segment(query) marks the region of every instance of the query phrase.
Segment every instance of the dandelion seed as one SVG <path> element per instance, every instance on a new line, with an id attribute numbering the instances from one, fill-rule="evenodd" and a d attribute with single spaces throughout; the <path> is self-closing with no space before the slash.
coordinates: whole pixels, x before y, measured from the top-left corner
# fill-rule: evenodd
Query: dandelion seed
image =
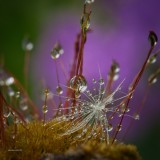
<path id="1" fill-rule="evenodd" d="M 87 139 L 94 138 L 98 137 L 104 139 L 105 136 L 107 138 L 107 142 L 108 144 L 110 140 L 109 137 L 110 137 L 109 132 L 113 131 L 113 127 L 112 125 L 109 121 L 109 115 L 114 112 L 117 105 L 113 105 L 113 103 L 123 99 L 125 96 L 119 98 L 115 98 L 115 96 L 121 89 L 121 88 L 123 81 L 119 84 L 117 88 L 109 95 L 106 94 L 105 88 L 105 84 L 103 78 L 99 78 L 99 85 L 98 94 L 94 94 L 89 90 L 87 90 L 80 94 L 84 95 L 81 99 L 77 97 L 75 106 L 70 105 L 67 109 L 71 111 L 67 114 L 63 114 L 65 115 L 58 117 L 59 121 L 58 123 L 60 123 L 66 121 L 68 116 L 72 123 L 72 124 L 65 133 L 61 135 L 64 136 L 69 135 L 73 133 L 78 132 L 78 135 L 74 138 L 77 139 L 83 138 Z M 72 112 L 72 108 L 76 109 L 74 110 L 76 111 Z M 87 100 L 83 98 L 85 98 L 86 96 Z M 66 117 L 64 120 L 64 116 Z M 60 108 L 63 109 L 65 109 L 64 108 Z"/>

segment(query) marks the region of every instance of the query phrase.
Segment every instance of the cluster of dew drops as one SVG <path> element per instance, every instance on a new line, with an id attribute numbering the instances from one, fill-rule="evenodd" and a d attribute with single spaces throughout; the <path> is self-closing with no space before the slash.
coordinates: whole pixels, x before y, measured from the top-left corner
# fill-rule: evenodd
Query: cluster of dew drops
<path id="1" fill-rule="evenodd" d="M 4 69 L 3 64 L 1 64 L 0 69 L 0 85 L 1 93 L 8 104 L 3 105 L 3 116 L 5 120 L 4 122 L 6 122 L 8 118 L 10 120 L 6 123 L 12 122 L 11 118 L 12 119 L 14 119 L 14 123 L 18 123 L 22 121 L 21 120 L 15 111 L 19 111 L 20 114 L 21 112 L 23 116 L 25 121 L 28 122 L 34 118 L 34 115 L 31 116 L 29 109 L 30 109 L 30 105 L 29 103 L 27 94 L 23 92 L 24 90 L 25 90 L 14 76 L 6 70 Z M 33 48 L 33 43 L 25 39 L 23 42 L 22 46 L 25 51 L 27 52 L 31 52 Z M 21 90 L 23 88 L 23 90 L 23 91 Z M 12 106 L 13 108 L 13 109 L 11 108 Z M 10 108 L 9 106 L 10 104 Z"/>

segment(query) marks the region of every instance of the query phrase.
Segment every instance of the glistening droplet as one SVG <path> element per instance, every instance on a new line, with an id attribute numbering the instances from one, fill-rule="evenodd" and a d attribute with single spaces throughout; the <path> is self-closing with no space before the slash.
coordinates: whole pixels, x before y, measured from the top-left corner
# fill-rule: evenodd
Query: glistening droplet
<path id="1" fill-rule="evenodd" d="M 95 0 L 86 0 L 85 3 L 89 4 L 94 3 Z"/>
<path id="2" fill-rule="evenodd" d="M 75 91 L 75 98 L 80 98 L 81 96 L 80 92 L 79 91 Z"/>
<path id="3" fill-rule="evenodd" d="M 14 90 L 10 87 L 8 87 L 8 93 L 9 97 L 13 97 L 15 94 Z"/>
<path id="4" fill-rule="evenodd" d="M 25 51 L 29 51 L 33 50 L 34 46 L 32 42 L 27 38 L 25 38 L 22 43 L 22 46 Z"/>
<path id="5" fill-rule="evenodd" d="M 114 73 L 119 73 L 120 69 L 119 64 L 114 60 L 112 63 L 111 67 L 111 71 Z"/>
<path id="6" fill-rule="evenodd" d="M 60 56 L 61 55 L 65 52 L 64 51 L 60 44 L 57 42 L 54 46 L 50 53 L 53 60 L 54 59 L 58 59 Z"/>
<path id="7" fill-rule="evenodd" d="M 82 30 L 85 32 L 89 29 L 90 25 L 90 21 L 89 14 L 88 15 L 87 13 L 83 15 L 80 22 Z"/>
<path id="8" fill-rule="evenodd" d="M 155 63 L 157 59 L 157 54 L 155 54 L 149 58 L 148 63 L 151 64 Z"/>
<path id="9" fill-rule="evenodd" d="M 57 94 L 59 95 L 63 94 L 63 91 L 61 87 L 59 86 L 57 86 L 56 89 Z"/>
<path id="10" fill-rule="evenodd" d="M 71 77 L 70 83 L 70 87 L 74 90 L 80 92 L 84 92 L 87 88 L 87 82 L 84 76 L 80 75 L 78 75 L 74 76 L 72 79 Z"/>
<path id="11" fill-rule="evenodd" d="M 51 52 L 51 57 L 54 59 L 58 59 L 60 56 L 59 52 L 55 49 L 54 48 Z"/>
<path id="12" fill-rule="evenodd" d="M 99 80 L 99 84 L 102 85 L 104 84 L 104 80 L 102 78 Z"/>
<path id="13" fill-rule="evenodd" d="M 42 110 L 45 115 L 48 111 L 47 106 L 45 105 L 43 105 Z"/>
<path id="14" fill-rule="evenodd" d="M 3 114 L 4 117 L 7 118 L 11 115 L 11 112 L 9 110 L 4 113 Z"/>
<path id="15" fill-rule="evenodd" d="M 22 111 L 26 111 L 28 109 L 28 105 L 26 104 L 21 104 L 20 107 Z"/>
<path id="16" fill-rule="evenodd" d="M 8 77 L 5 82 L 6 85 L 9 86 L 13 84 L 14 82 L 14 78 L 12 77 Z"/>
<path id="17" fill-rule="evenodd" d="M 148 78 L 148 82 L 150 85 L 153 84 L 157 82 L 157 77 L 153 74 L 149 76 L 151 77 Z"/>
<path id="18" fill-rule="evenodd" d="M 113 130 L 113 128 L 112 124 L 108 124 L 108 128 L 107 129 L 109 132 Z"/>
<path id="19" fill-rule="evenodd" d="M 150 43 L 152 47 L 156 45 L 158 41 L 158 38 L 155 32 L 154 31 L 150 31 L 149 35 L 148 39 L 149 38 Z"/>
<path id="20" fill-rule="evenodd" d="M 135 120 L 139 120 L 140 118 L 139 114 L 135 113 L 133 116 Z"/>

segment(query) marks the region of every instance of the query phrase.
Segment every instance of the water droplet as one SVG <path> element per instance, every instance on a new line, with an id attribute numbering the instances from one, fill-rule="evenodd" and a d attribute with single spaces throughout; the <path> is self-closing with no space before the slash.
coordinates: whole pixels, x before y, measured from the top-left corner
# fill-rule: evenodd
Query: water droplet
<path id="1" fill-rule="evenodd" d="M 48 111 L 47 106 L 45 105 L 43 105 L 42 110 L 45 115 Z"/>
<path id="2" fill-rule="evenodd" d="M 33 43 L 29 42 L 26 46 L 26 50 L 31 51 L 32 50 L 34 46 Z"/>
<path id="3" fill-rule="evenodd" d="M 76 137 L 80 139 L 82 136 L 81 134 L 80 134 Z"/>
<path id="4" fill-rule="evenodd" d="M 114 117 L 113 114 L 110 118 L 111 121 Z"/>
<path id="5" fill-rule="evenodd" d="M 73 114 L 70 118 L 72 121 L 74 118 Z"/>
<path id="6" fill-rule="evenodd" d="M 22 43 L 22 46 L 25 51 L 29 51 L 33 50 L 34 46 L 32 42 L 28 40 L 30 39 L 26 38 L 25 38 Z"/>
<path id="7" fill-rule="evenodd" d="M 82 93 L 83 92 L 87 89 L 87 82 L 85 78 L 83 77 L 85 76 L 79 75 L 75 76 L 70 80 L 70 86 L 73 90 L 78 91 Z"/>
<path id="8" fill-rule="evenodd" d="M 60 103 L 58 108 L 63 108 L 64 104 L 63 106 L 63 103 Z"/>
<path id="9" fill-rule="evenodd" d="M 65 52 L 64 51 L 59 43 L 58 42 L 54 45 L 53 49 L 52 49 L 50 54 L 51 54 L 52 59 L 58 59 L 60 56 L 61 55 Z"/>
<path id="10" fill-rule="evenodd" d="M 139 114 L 135 113 L 133 116 L 135 120 L 139 120 L 140 118 Z"/>
<path id="11" fill-rule="evenodd" d="M 14 82 L 14 78 L 12 77 L 8 77 L 5 82 L 6 85 L 9 86 L 13 84 Z"/>
<path id="12" fill-rule="evenodd" d="M 115 74 L 113 77 L 114 82 L 115 81 L 118 80 L 119 76 L 119 74 Z"/>
<path id="13" fill-rule="evenodd" d="M 80 22 L 82 30 L 85 32 L 89 29 L 90 25 L 90 20 L 89 16 L 91 16 L 87 13 L 85 13 L 82 17 Z"/>
<path id="14" fill-rule="evenodd" d="M 122 114 L 124 112 L 126 107 L 125 103 L 124 103 L 120 106 L 121 108 L 120 107 Z"/>
<path id="15" fill-rule="evenodd" d="M 63 115 L 62 120 L 66 120 L 66 117 L 64 116 Z"/>
<path id="16" fill-rule="evenodd" d="M 88 89 L 86 92 L 88 96 L 92 96 L 92 94 Z"/>
<path id="17" fill-rule="evenodd" d="M 111 72 L 115 74 L 118 73 L 119 73 L 120 69 L 119 64 L 114 60 L 112 63 L 111 68 Z"/>
<path id="18" fill-rule="evenodd" d="M 105 94 L 105 89 L 101 89 L 100 92 L 102 95 Z"/>
<path id="19" fill-rule="evenodd" d="M 21 121 L 17 118 L 15 118 L 14 122 L 15 124 L 19 124 L 20 122 Z"/>
<path id="20" fill-rule="evenodd" d="M 152 47 L 156 45 L 158 41 L 158 38 L 155 32 L 154 31 L 150 31 L 149 35 L 148 39 L 149 38 L 150 43 Z"/>
<path id="21" fill-rule="evenodd" d="M 122 117 L 122 115 L 124 114 L 120 113 L 119 112 L 118 117 Z"/>
<path id="22" fill-rule="evenodd" d="M 51 57 L 54 59 L 58 59 L 60 56 L 59 52 L 57 50 L 53 49 L 51 52 Z"/>
<path id="23" fill-rule="evenodd" d="M 70 98 L 66 98 L 66 101 L 69 102 L 72 100 Z"/>
<path id="24" fill-rule="evenodd" d="M 4 113 L 3 114 L 4 117 L 7 118 L 11 115 L 11 112 L 9 110 Z"/>
<path id="25" fill-rule="evenodd" d="M 101 78 L 99 81 L 100 86 L 101 85 L 104 85 L 104 80 Z"/>
<path id="26" fill-rule="evenodd" d="M 20 107 L 22 111 L 26 111 L 28 109 L 28 105 L 26 104 L 21 104 Z"/>
<path id="27" fill-rule="evenodd" d="M 81 93 L 78 91 L 76 91 L 75 94 L 75 98 L 80 98 L 81 97 Z"/>
<path id="28" fill-rule="evenodd" d="M 96 138 L 97 136 L 96 130 L 93 134 L 93 137 Z"/>
<path id="29" fill-rule="evenodd" d="M 17 137 L 16 136 L 15 134 L 11 136 L 13 140 Z"/>
<path id="30" fill-rule="evenodd" d="M 86 133 L 87 131 L 86 127 L 84 130 L 83 128 L 83 133 Z"/>
<path id="31" fill-rule="evenodd" d="M 20 97 L 20 93 L 21 92 L 17 91 L 15 97 L 18 98 Z"/>
<path id="32" fill-rule="evenodd" d="M 90 135 L 86 138 L 90 139 L 91 137 L 91 135 Z"/>
<path id="33" fill-rule="evenodd" d="M 127 107 L 126 112 L 129 112 L 130 110 L 130 108 L 128 108 Z"/>
<path id="34" fill-rule="evenodd" d="M 49 89 L 45 89 L 44 93 L 47 97 L 49 94 Z"/>
<path id="35" fill-rule="evenodd" d="M 109 132 L 113 130 L 113 128 L 112 124 L 108 124 L 108 128 L 107 129 Z"/>
<path id="36" fill-rule="evenodd" d="M 118 125 L 117 128 L 117 130 L 118 132 L 122 130 L 122 125 Z"/>
<path id="37" fill-rule="evenodd" d="M 57 94 L 59 95 L 63 94 L 63 91 L 61 87 L 59 86 L 57 86 L 56 89 Z"/>
<path id="38" fill-rule="evenodd" d="M 92 79 L 92 81 L 94 84 L 98 82 L 94 79 Z"/>
<path id="39" fill-rule="evenodd" d="M 153 74 L 149 76 L 151 77 L 148 78 L 148 82 L 149 84 L 153 84 L 157 82 L 157 77 Z"/>
<path id="40" fill-rule="evenodd" d="M 85 3 L 89 4 L 94 3 L 95 0 L 86 0 Z"/>
<path id="41" fill-rule="evenodd" d="M 8 87 L 8 94 L 11 98 L 12 97 L 16 94 L 15 93 L 11 87 Z"/>
<path id="42" fill-rule="evenodd" d="M 157 60 L 157 54 L 155 54 L 149 58 L 148 63 L 151 64 L 155 63 Z"/>

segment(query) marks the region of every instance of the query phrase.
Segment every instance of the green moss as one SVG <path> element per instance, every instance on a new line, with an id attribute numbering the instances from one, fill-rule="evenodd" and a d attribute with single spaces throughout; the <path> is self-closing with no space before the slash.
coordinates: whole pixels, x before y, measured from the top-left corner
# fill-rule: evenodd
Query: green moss
<path id="1" fill-rule="evenodd" d="M 80 152 L 88 159 L 92 157 L 99 156 L 105 159 L 118 160 L 118 159 L 131 160 L 139 160 L 140 158 L 135 146 L 122 144 L 107 145 L 105 142 L 101 143 L 97 139 L 91 140 L 84 144 L 83 140 L 79 141 L 74 139 L 75 135 L 61 136 L 60 132 L 61 133 L 65 132 L 67 128 L 67 124 L 61 123 L 57 124 L 57 121 L 52 121 L 45 124 L 44 126 L 42 122 L 34 122 L 28 123 L 24 128 L 21 124 L 17 125 L 17 133 L 14 140 L 11 136 L 14 129 L 14 126 L 9 127 L 6 131 L 6 138 L 7 140 L 6 149 L 0 149 L 0 159 L 4 159 L 11 160 L 11 159 L 22 160 L 20 159 L 26 160 L 30 157 L 35 160 L 39 159 L 49 153 L 57 155 L 64 155 L 61 157 L 67 157 L 74 156 L 73 153 L 78 157 Z"/>

